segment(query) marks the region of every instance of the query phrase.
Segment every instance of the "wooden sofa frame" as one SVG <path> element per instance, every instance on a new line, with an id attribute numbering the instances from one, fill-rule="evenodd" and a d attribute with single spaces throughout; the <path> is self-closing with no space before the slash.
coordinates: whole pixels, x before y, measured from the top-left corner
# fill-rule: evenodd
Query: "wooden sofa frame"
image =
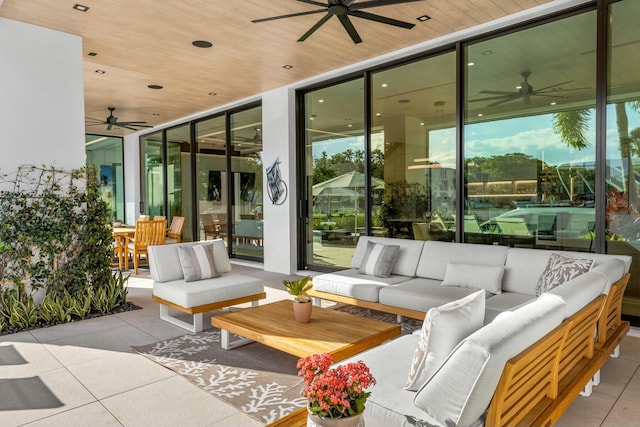
<path id="1" fill-rule="evenodd" d="M 250 302 L 255 306 L 259 300 L 266 298 L 266 292 L 250 295 L 232 299 L 186 308 L 167 300 L 152 295 L 152 300 L 160 304 L 160 318 L 163 320 L 193 332 L 199 332 L 203 330 L 203 313 L 221 309 L 235 305 Z M 169 314 L 169 307 L 193 316 L 193 323 L 190 324 Z"/>
<path id="2" fill-rule="evenodd" d="M 628 273 L 612 285 L 609 295 L 602 295 L 564 321 L 551 332 L 521 353 L 507 362 L 487 412 L 485 427 L 517 426 L 533 426 L 548 427 L 553 426 L 583 390 L 590 390 L 591 385 L 597 384 L 600 369 L 610 356 L 617 357 L 619 344 L 629 330 L 629 323 L 621 319 L 622 298 L 630 277 Z M 352 299 L 359 306 L 415 318 L 419 312 L 392 307 L 393 311 L 384 309 L 387 305 L 359 300 L 312 290 L 313 296 L 346 303 Z M 270 424 L 266 427 L 301 427 L 306 425 L 307 409 L 302 408 Z"/>

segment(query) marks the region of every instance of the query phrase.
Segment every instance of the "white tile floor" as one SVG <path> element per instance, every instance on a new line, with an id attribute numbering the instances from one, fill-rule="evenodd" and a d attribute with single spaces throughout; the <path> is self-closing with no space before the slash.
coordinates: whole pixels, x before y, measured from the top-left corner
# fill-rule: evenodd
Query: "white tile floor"
<path id="1" fill-rule="evenodd" d="M 184 330 L 159 320 L 157 305 L 150 300 L 151 286 L 148 274 L 143 273 L 129 280 L 129 300 L 144 308 L 135 311 L 15 334 L 0 337 L 0 426 L 84 427 L 89 426 L 169 426 L 210 427 L 257 426 L 261 424 L 200 389 L 174 373 L 135 353 L 130 346 L 146 344 L 185 334 Z M 640 372 L 640 339 L 624 339 L 620 358 L 607 362 L 602 371 L 602 381 L 590 398 L 578 398 L 559 422 L 557 426 L 640 426 Z M 237 266 L 264 280 L 269 300 L 288 298 L 280 283 L 285 276 L 245 266 Z M 634 329 L 631 333 L 640 337 L 638 330 Z"/>

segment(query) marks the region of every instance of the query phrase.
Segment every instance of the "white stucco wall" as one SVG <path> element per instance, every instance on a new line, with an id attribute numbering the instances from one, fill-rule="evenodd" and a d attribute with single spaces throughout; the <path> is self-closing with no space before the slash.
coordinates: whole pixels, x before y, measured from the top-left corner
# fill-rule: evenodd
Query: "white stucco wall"
<path id="1" fill-rule="evenodd" d="M 6 19 L 0 17 L 0 133 L 2 152 L 0 159 L 0 173 L 11 173 L 24 164 L 55 166 L 62 169 L 78 168 L 85 165 L 83 68 L 82 61 L 82 41 L 80 37 Z"/>

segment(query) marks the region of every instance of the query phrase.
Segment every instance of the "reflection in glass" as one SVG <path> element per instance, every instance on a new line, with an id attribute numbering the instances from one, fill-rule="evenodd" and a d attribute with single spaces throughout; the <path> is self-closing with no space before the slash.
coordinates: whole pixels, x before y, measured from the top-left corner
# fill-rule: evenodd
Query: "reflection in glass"
<path id="1" fill-rule="evenodd" d="M 167 188 L 168 204 L 169 210 L 167 220 L 170 225 L 174 216 L 181 216 L 185 218 L 182 234 L 182 241 L 191 241 L 191 237 L 193 232 L 191 217 L 191 198 L 190 135 L 190 125 L 186 124 L 181 126 L 169 129 L 166 134 L 167 142 Z"/>
<path id="2" fill-rule="evenodd" d="M 348 82 L 310 92 L 305 95 L 305 139 L 307 166 L 307 190 L 308 211 L 311 217 L 307 223 L 307 263 L 311 265 L 342 267 L 349 267 L 359 233 L 364 232 L 364 143 L 363 121 L 364 117 L 363 80 L 357 79 Z"/>
<path id="3" fill-rule="evenodd" d="M 142 137 L 142 162 L 144 173 L 144 179 L 143 183 L 144 189 L 144 207 L 143 211 L 138 213 L 152 216 L 159 215 L 165 215 L 164 204 L 164 196 L 165 188 L 164 184 L 163 165 L 164 161 L 162 147 L 162 132 L 157 132 L 152 134 Z"/>
<path id="4" fill-rule="evenodd" d="M 123 139 L 119 137 L 112 137 L 86 134 L 85 137 L 85 148 L 87 161 L 87 165 L 93 165 L 97 171 L 100 184 L 101 198 L 107 205 L 110 216 L 112 221 L 125 221 L 124 185 L 123 158 Z"/>
<path id="5" fill-rule="evenodd" d="M 233 254 L 252 258 L 263 259 L 263 170 L 262 147 L 262 107 L 257 107 L 230 114 L 231 156 L 231 169 L 233 182 L 232 219 L 232 235 L 233 239 L 232 250 Z"/>
<path id="6" fill-rule="evenodd" d="M 226 156 L 226 141 L 225 116 L 220 116 L 195 123 L 197 148 L 196 161 L 196 193 L 198 204 L 198 216 L 200 220 L 199 228 L 199 239 L 203 240 L 219 238 L 228 239 L 227 214 L 227 189 Z"/>
<path id="7" fill-rule="evenodd" d="M 372 202 L 371 211 L 373 234 L 391 237 L 412 238 L 418 240 L 439 240 L 452 241 L 455 237 L 455 169 L 456 165 L 455 144 L 455 53 L 451 52 L 372 75 L 371 157 L 372 161 Z"/>
<path id="8" fill-rule="evenodd" d="M 640 276 L 640 196 L 638 190 L 638 182 L 640 178 L 640 87 L 640 58 L 638 54 L 638 40 L 640 40 L 640 28 L 637 24 L 640 17 L 640 2 L 627 0 L 609 5 L 610 19 L 608 55 L 609 62 L 607 106 L 606 173 L 606 248 L 608 253 L 632 255 L 632 279 Z M 640 287 L 635 280 L 631 280 L 626 291 L 627 296 L 640 297 Z"/>
<path id="9" fill-rule="evenodd" d="M 541 248 L 594 251 L 593 234 L 595 219 L 595 80 L 596 12 L 588 12 L 557 21 L 467 46 L 465 53 L 466 59 L 464 148 L 465 156 L 465 215 L 463 227 L 465 241 Z"/>

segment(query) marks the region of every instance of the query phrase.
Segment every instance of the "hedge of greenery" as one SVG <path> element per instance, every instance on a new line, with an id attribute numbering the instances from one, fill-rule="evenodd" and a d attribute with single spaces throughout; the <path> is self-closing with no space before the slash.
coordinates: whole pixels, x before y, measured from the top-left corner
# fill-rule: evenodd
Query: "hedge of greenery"
<path id="1" fill-rule="evenodd" d="M 96 169 L 88 168 L 66 171 L 48 167 L 23 166 L 14 174 L 0 176 L 0 332 L 8 333 L 37 326 L 66 322 L 111 312 L 126 305 L 126 279 L 119 273 L 112 273 L 111 266 L 113 237 L 108 225 L 108 206 L 101 200 Z"/>

